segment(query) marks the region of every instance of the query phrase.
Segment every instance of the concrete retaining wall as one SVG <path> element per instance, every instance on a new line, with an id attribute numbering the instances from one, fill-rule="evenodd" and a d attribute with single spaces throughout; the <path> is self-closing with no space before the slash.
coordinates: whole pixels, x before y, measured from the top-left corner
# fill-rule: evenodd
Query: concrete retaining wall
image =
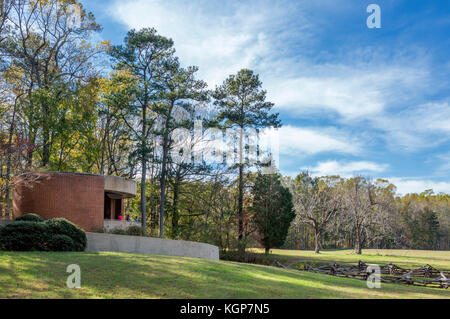
<path id="1" fill-rule="evenodd" d="M 147 254 L 162 255 L 210 259 L 219 260 L 219 249 L 215 246 L 207 244 L 194 242 L 169 240 L 156 238 L 116 235 L 96 233 L 87 233 L 88 243 L 86 251 L 93 252 L 103 251 L 116 252 Z"/>

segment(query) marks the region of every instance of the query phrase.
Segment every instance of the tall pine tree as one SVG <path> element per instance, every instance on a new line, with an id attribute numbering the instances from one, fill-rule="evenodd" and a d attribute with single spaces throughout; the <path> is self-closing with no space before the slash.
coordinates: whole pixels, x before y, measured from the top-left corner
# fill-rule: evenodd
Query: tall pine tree
<path id="1" fill-rule="evenodd" d="M 258 76 L 252 70 L 244 69 L 235 74 L 228 77 L 221 86 L 217 87 L 214 93 L 215 105 L 219 107 L 218 122 L 225 128 L 237 128 L 239 131 L 239 163 L 237 164 L 239 180 L 238 181 L 238 244 L 240 252 L 245 252 L 244 239 L 244 214 L 243 210 L 244 198 L 244 178 L 245 168 L 251 165 L 250 163 L 244 163 L 244 135 L 247 129 L 252 129 L 257 130 L 272 127 L 277 128 L 281 126 L 281 122 L 278 118 L 278 114 L 269 114 L 274 105 L 273 103 L 266 101 L 266 91 L 262 90 L 262 84 Z"/>

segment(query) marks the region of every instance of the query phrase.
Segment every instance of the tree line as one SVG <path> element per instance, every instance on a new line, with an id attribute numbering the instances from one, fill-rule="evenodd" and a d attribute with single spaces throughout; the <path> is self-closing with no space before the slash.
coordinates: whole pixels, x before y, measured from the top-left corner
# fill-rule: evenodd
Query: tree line
<path id="1" fill-rule="evenodd" d="M 153 236 L 208 242 L 223 248 L 244 251 L 246 247 L 257 243 L 268 250 L 273 247 L 304 249 L 353 248 L 359 253 L 363 247 L 398 248 L 449 249 L 449 195 L 428 193 L 396 197 L 395 186 L 380 180 L 373 182 L 365 178 L 316 177 L 304 172 L 294 179 L 275 174 L 259 174 L 266 163 L 248 160 L 249 147 L 246 137 L 247 132 L 280 127 L 281 123 L 277 114 L 272 111 L 274 104 L 268 101 L 259 76 L 251 70 L 245 69 L 231 75 L 214 89 L 197 77 L 198 67 L 184 66 L 176 55 L 174 42 L 151 28 L 129 31 L 121 45 L 112 45 L 109 41 L 95 42 L 95 36 L 102 28 L 77 0 L 1 1 L 0 35 L 0 203 L 3 216 L 11 217 L 11 192 L 16 182 L 33 184 L 33 175 L 24 173 L 38 171 L 70 171 L 119 176 L 138 180 L 139 195 L 126 203 L 127 215 L 140 218 L 144 231 Z M 201 158 L 205 154 L 191 151 L 203 142 L 195 140 L 195 124 L 199 120 L 204 128 L 235 129 L 234 152 L 224 154 L 222 160 L 212 164 Z M 187 146 L 176 138 L 179 128 L 190 132 Z M 72 23 L 74 5 L 77 9 L 79 24 Z M 231 165 L 229 156 L 238 158 Z"/>

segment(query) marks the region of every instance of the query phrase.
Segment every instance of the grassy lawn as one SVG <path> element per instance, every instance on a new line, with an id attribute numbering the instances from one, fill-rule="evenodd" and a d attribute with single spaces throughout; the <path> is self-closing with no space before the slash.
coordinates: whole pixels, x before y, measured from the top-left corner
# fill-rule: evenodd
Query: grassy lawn
<path id="1" fill-rule="evenodd" d="M 384 284 L 381 289 L 368 289 L 363 281 L 333 277 L 326 275 L 286 270 L 263 266 L 228 262 L 176 257 L 111 253 L 43 253 L 39 252 L 25 253 L 0 252 L 0 298 L 223 298 L 409 298 L 450 298 L 450 290 L 444 290 L 388 284 Z M 82 289 L 66 289 L 66 267 L 70 264 L 79 264 L 82 272 Z M 274 251 L 286 258 L 314 258 L 306 253 L 298 253 L 283 251 Z M 328 257 L 342 256 L 342 261 L 350 261 L 359 259 L 340 251 Z M 450 258 L 447 254 L 436 254 L 435 259 L 443 265 L 448 264 Z M 381 257 L 374 255 L 374 260 L 380 257 L 380 262 L 393 259 L 389 256 Z M 398 256 L 398 261 L 408 262 L 410 256 Z M 422 260 L 410 264 L 422 264 Z"/>
<path id="2" fill-rule="evenodd" d="M 317 255 L 312 251 L 280 250 L 275 249 L 271 251 L 271 257 L 285 263 L 292 265 L 292 264 L 305 262 L 312 265 L 327 264 L 334 262 L 352 264 L 357 264 L 359 260 L 372 264 L 385 265 L 391 262 L 401 267 L 408 268 L 418 268 L 428 264 L 438 269 L 446 270 L 450 270 L 450 251 L 431 251 L 409 250 L 378 250 L 368 249 L 364 250 L 362 255 L 353 254 L 353 250 L 326 250 Z M 254 252 L 263 253 L 263 250 L 253 249 Z"/>

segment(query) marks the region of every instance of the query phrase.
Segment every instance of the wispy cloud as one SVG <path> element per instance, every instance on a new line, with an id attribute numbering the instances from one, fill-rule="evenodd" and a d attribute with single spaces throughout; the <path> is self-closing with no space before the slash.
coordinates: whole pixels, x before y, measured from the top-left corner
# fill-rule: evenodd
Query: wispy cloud
<path id="1" fill-rule="evenodd" d="M 428 103 L 414 107 L 404 109 L 392 114 L 385 114 L 375 117 L 371 121 L 373 126 L 384 131 L 383 136 L 389 146 L 394 149 L 399 149 L 403 151 L 412 152 L 438 146 L 450 140 L 450 106 L 448 102 L 443 101 L 435 103 Z"/>
<path id="2" fill-rule="evenodd" d="M 382 113 L 393 101 L 397 102 L 406 95 L 406 88 L 417 87 L 419 83 L 423 84 L 427 72 L 419 67 L 383 63 L 379 65 L 377 61 L 369 63 L 360 63 L 365 58 L 362 52 L 360 56 L 355 56 L 351 64 L 334 64 L 316 65 L 312 62 L 304 62 L 299 65 L 289 65 L 291 70 L 303 70 L 286 78 L 281 73 L 277 79 L 269 82 L 269 96 L 281 109 L 301 117 L 317 114 L 322 115 L 327 112 L 333 112 L 346 122 L 351 122 L 356 119 L 365 120 Z"/>
<path id="3" fill-rule="evenodd" d="M 390 166 L 386 164 L 380 164 L 372 162 L 366 161 L 338 162 L 340 161 L 327 161 L 318 163 L 315 167 L 307 168 L 303 169 L 308 170 L 314 175 L 319 176 L 338 175 L 345 178 L 361 175 L 377 173 L 378 174 L 383 172 Z"/>
<path id="4" fill-rule="evenodd" d="M 230 1 L 194 0 L 190 1 L 172 0 L 115 0 L 108 8 L 111 19 L 132 28 L 155 27 L 161 34 L 174 39 L 177 52 L 183 64 L 200 66 L 199 76 L 212 88 L 242 68 L 252 68 L 259 74 L 268 93 L 268 99 L 276 104 L 276 110 L 291 123 L 280 130 L 280 163 L 285 172 L 298 169 L 312 161 L 317 164 L 309 169 L 317 174 L 366 175 L 383 175 L 389 166 L 389 173 L 394 172 L 407 160 L 405 167 L 415 167 L 409 176 L 427 176 L 422 182 L 417 178 L 396 178 L 401 192 L 434 186 L 440 191 L 447 188 L 445 180 L 450 170 L 445 158 L 437 158 L 434 154 L 446 154 L 445 146 L 450 142 L 450 108 L 448 92 L 448 53 L 440 52 L 438 59 L 436 51 L 443 51 L 440 46 L 433 47 L 430 41 L 420 40 L 403 26 L 405 21 L 384 28 L 377 33 L 364 30 L 364 5 L 342 4 L 332 0 L 310 1 L 264 0 Z M 436 161 L 436 167 L 428 169 L 414 156 L 428 149 Z M 393 11 L 401 8 L 403 4 L 387 4 L 383 7 Z M 434 26 L 433 30 L 442 31 L 442 25 Z M 402 167 L 400 176 L 404 176 L 406 168 Z M 428 23 L 433 23 L 429 17 L 425 17 Z M 440 182 L 431 181 L 435 176 Z M 379 157 L 370 159 L 371 154 Z"/>
<path id="5" fill-rule="evenodd" d="M 450 193 L 450 182 L 444 182 L 422 179 L 397 178 L 386 178 L 397 187 L 397 192 L 402 195 L 414 193 L 422 193 L 423 191 L 432 189 L 436 193 Z"/>
<path id="6" fill-rule="evenodd" d="M 359 141 L 345 133 L 333 128 L 304 128 L 292 126 L 284 126 L 279 130 L 280 148 L 280 154 L 295 156 L 299 158 L 303 157 L 306 155 L 313 155 L 322 153 L 357 154 L 361 152 L 362 147 Z"/>
<path id="7" fill-rule="evenodd" d="M 229 75 L 235 73 L 242 68 L 254 68 L 265 59 L 269 57 L 277 50 L 274 46 L 278 37 L 279 42 L 284 37 L 292 37 L 297 35 L 309 26 L 307 22 L 302 16 L 295 17 L 300 20 L 304 19 L 302 28 L 297 28 L 288 32 L 289 27 L 283 19 L 295 3 L 284 2 L 279 4 L 266 1 L 256 1 L 260 4 L 257 11 L 251 4 L 236 2 L 214 2 L 214 5 L 208 1 L 197 0 L 186 2 L 181 1 L 153 0 L 139 0 L 135 1 L 116 1 L 110 8 L 110 14 L 116 19 L 132 28 L 155 27 L 163 35 L 173 38 L 176 44 L 177 53 L 182 57 L 182 61 L 187 64 L 200 66 L 200 76 L 212 86 L 219 84 Z M 310 36 L 305 33 L 305 39 Z M 272 35 L 277 34 L 277 39 Z"/>

